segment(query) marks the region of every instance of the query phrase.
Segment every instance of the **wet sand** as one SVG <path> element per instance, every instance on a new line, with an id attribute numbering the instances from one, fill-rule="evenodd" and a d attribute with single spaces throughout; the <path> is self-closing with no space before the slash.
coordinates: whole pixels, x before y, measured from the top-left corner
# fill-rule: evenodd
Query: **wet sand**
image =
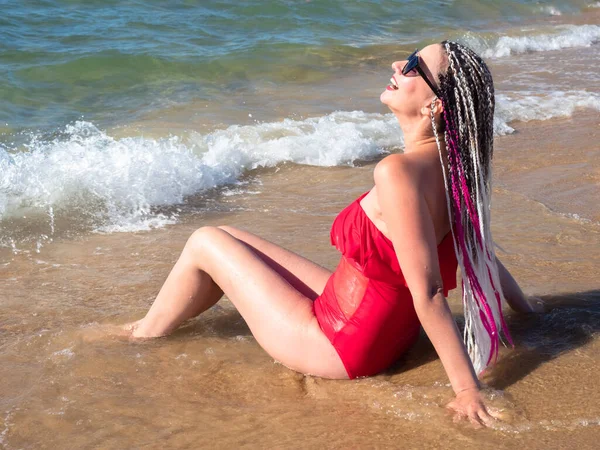
<path id="1" fill-rule="evenodd" d="M 190 233 L 199 226 L 225 224 L 246 228 L 333 269 L 340 255 L 329 245 L 328 230 L 337 212 L 371 186 L 374 161 L 353 167 L 324 168 L 290 165 L 248 173 L 243 188 L 226 187 L 191 200 L 195 212 L 182 215 L 179 224 L 151 232 L 85 235 L 73 240 L 56 240 L 37 254 L 0 249 L 0 380 L 0 445 L 9 448 L 313 448 L 595 448 L 600 434 L 600 289 L 598 283 L 600 236 L 598 115 L 581 112 L 572 118 L 513 125 L 518 133 L 496 139 L 493 209 L 493 230 L 500 257 L 529 294 L 544 297 L 553 310 L 544 315 L 520 316 L 508 312 L 508 322 L 517 348 L 502 350 L 498 363 L 484 377 L 491 406 L 503 410 L 504 419 L 492 429 L 476 430 L 465 424 L 455 424 L 443 407 L 453 396 L 443 369 L 426 337 L 388 372 L 365 380 L 333 381 L 297 374 L 274 362 L 258 345 L 234 307 L 226 299 L 167 338 L 135 343 L 101 336 L 97 325 L 121 323 L 143 316 Z M 448 299 L 460 323 L 460 298 L 455 290 Z"/>

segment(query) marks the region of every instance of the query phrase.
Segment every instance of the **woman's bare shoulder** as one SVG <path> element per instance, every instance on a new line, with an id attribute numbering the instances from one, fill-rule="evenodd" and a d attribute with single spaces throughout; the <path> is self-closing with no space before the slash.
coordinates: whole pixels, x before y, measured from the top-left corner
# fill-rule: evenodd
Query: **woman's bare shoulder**
<path id="1" fill-rule="evenodd" d="M 413 183 L 418 182 L 422 177 L 422 165 L 417 158 L 409 154 L 392 154 L 387 156 L 377 163 L 374 173 L 375 184 L 382 182 L 388 183 L 392 182 L 401 184 L 406 182 Z"/>
<path id="2" fill-rule="evenodd" d="M 389 155 L 388 155 L 381 160 L 377 163 L 376 168 L 380 166 L 393 166 L 406 164 L 409 160 L 406 154 L 402 153 L 394 153 Z"/>

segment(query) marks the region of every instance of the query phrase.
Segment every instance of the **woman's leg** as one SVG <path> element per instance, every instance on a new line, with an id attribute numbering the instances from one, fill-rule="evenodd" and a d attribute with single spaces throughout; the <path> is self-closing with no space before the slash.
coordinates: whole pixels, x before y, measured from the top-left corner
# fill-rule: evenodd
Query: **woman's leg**
<path id="1" fill-rule="evenodd" d="M 298 291 L 312 300 L 322 293 L 326 283 L 331 275 L 330 271 L 306 258 L 251 233 L 231 226 L 218 226 L 223 230 L 239 240 L 245 243 L 268 265 L 280 275 Z M 192 287 L 189 297 L 194 299 L 177 307 L 177 315 L 174 311 L 165 316 L 163 310 L 160 314 L 153 314 L 156 318 L 160 316 L 169 317 L 172 322 L 164 328 L 159 326 L 151 328 L 155 330 L 163 329 L 162 335 L 168 334 L 178 327 L 183 322 L 200 314 L 214 305 L 222 297 L 223 292 L 203 270 L 191 279 L 180 281 L 181 268 L 176 264 L 169 276 L 172 283 L 181 286 L 190 280 Z M 129 331 L 138 330 L 141 320 L 126 326 Z M 150 338 L 149 328 L 145 334 L 144 330 L 134 331 L 134 336 L 143 333 Z M 157 298 L 162 296 L 162 289 Z M 150 326 L 147 320 L 145 326 Z"/>
<path id="2" fill-rule="evenodd" d="M 251 247 L 259 257 L 280 274 L 284 278 L 296 289 L 304 295 L 314 300 L 319 295 L 323 292 L 326 284 L 332 273 L 325 268 L 293 252 L 275 244 L 249 232 L 229 226 L 219 226 L 218 228 L 222 229 Z"/>
<path id="3" fill-rule="evenodd" d="M 179 259 L 145 318 L 138 322 L 132 334 L 136 337 L 148 337 L 168 334 L 184 320 L 206 309 L 216 302 L 215 298 L 224 292 L 242 315 L 259 344 L 274 358 L 290 368 L 306 373 L 333 378 L 347 378 L 347 374 L 337 353 L 320 328 L 313 311 L 312 300 L 293 287 L 290 283 L 259 256 L 252 247 L 223 229 L 206 227 L 196 231 L 188 241 Z"/>

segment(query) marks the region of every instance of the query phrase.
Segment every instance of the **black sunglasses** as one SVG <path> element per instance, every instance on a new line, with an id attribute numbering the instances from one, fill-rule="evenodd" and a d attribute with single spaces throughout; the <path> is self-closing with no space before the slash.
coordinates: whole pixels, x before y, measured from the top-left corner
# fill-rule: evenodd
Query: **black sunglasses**
<path id="1" fill-rule="evenodd" d="M 418 50 L 416 50 L 407 58 L 407 62 L 402 71 L 403 76 L 412 76 L 408 74 L 414 70 L 420 75 L 436 95 L 437 97 L 441 97 L 440 93 L 437 87 L 429 80 L 424 72 L 419 65 L 419 61 Z"/>

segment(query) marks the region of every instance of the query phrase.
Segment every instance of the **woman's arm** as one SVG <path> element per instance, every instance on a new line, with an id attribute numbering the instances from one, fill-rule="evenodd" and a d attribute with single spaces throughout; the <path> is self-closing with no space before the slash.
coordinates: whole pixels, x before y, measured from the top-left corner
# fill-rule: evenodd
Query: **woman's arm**
<path id="1" fill-rule="evenodd" d="M 473 423 L 488 424 L 493 420 L 485 406 L 481 395 L 479 391 L 480 385 L 462 339 L 445 298 L 441 292 L 430 298 L 415 299 L 415 309 L 425 331 L 436 351 L 448 376 L 452 387 L 456 395 L 455 399 L 446 406 L 455 411 L 458 415 L 468 417 Z"/>
<path id="2" fill-rule="evenodd" d="M 523 293 L 519 285 L 499 259 L 496 258 L 502 290 L 505 298 L 510 307 L 517 312 L 528 313 L 545 312 L 544 303 L 539 299 L 534 298 L 530 299 Z"/>
<path id="3" fill-rule="evenodd" d="M 413 298 L 415 309 L 423 327 L 438 354 L 457 397 L 449 406 L 461 414 L 469 417 L 473 422 L 488 423 L 491 419 L 481 399 L 478 380 L 443 293 L 442 279 L 439 266 L 436 237 L 433 222 L 423 194 L 425 187 L 420 185 L 418 170 L 405 155 L 392 155 L 380 162 L 375 169 L 375 183 L 377 188 L 379 205 L 408 287 Z"/>

